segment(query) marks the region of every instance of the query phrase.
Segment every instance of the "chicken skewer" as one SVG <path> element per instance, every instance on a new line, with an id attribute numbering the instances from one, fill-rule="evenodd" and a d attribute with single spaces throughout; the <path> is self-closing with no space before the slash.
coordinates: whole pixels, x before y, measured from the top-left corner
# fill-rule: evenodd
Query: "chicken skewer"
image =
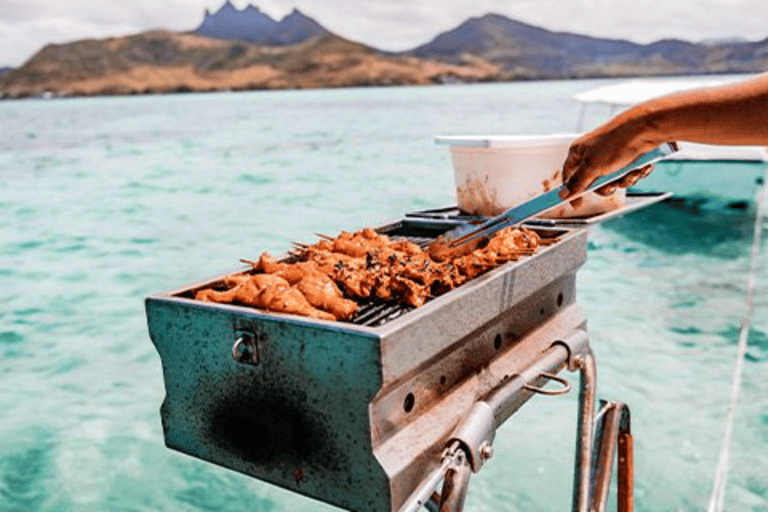
<path id="1" fill-rule="evenodd" d="M 241 304 L 275 311 L 333 320 L 350 320 L 359 308 L 356 301 L 376 297 L 385 301 L 399 301 L 418 308 L 429 298 L 442 294 L 504 263 L 535 253 L 539 246 L 550 244 L 527 228 L 506 228 L 500 231 L 485 245 L 465 255 L 442 261 L 407 239 L 393 239 L 367 228 L 353 233 L 342 231 L 334 238 L 318 233 L 320 240 L 312 245 L 296 243 L 291 255 L 299 261 L 292 263 L 278 261 L 266 252 L 258 260 L 240 259 L 252 267 L 253 274 L 238 274 L 225 277 L 223 281 L 226 290 L 202 289 L 195 295 L 198 300 Z"/>

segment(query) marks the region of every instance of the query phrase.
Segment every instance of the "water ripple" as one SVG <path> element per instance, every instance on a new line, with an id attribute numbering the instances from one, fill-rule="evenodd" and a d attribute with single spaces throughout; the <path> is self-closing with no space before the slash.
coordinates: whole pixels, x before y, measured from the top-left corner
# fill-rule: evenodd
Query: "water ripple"
<path id="1" fill-rule="evenodd" d="M 0 333 L 0 343 L 5 344 L 16 344 L 24 342 L 25 339 L 23 335 L 18 332 L 14 331 L 5 331 Z"/>
<path id="2" fill-rule="evenodd" d="M 33 427 L 20 434 L 6 433 L 0 453 L 0 496 L 2 496 L 1 510 L 17 511 L 38 510 L 49 497 L 49 483 L 52 477 L 50 469 L 50 456 L 52 445 L 49 433 L 44 429 Z"/>

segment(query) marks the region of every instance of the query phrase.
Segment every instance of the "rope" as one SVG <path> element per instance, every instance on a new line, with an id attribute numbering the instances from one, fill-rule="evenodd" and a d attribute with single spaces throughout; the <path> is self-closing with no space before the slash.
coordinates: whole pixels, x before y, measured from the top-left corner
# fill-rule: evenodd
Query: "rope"
<path id="1" fill-rule="evenodd" d="M 722 444 L 715 472 L 712 492 L 709 503 L 708 512 L 722 512 L 723 510 L 728 471 L 733 422 L 742 381 L 743 367 L 752 315 L 754 311 L 754 294 L 765 211 L 768 207 L 766 193 L 767 184 L 760 188 L 757 197 L 757 208 L 750 259 L 750 269 L 748 282 L 746 311 L 739 335 L 736 361 L 733 373 L 731 392 L 731 397 L 727 413 Z M 768 171 L 764 177 L 768 178 Z"/>

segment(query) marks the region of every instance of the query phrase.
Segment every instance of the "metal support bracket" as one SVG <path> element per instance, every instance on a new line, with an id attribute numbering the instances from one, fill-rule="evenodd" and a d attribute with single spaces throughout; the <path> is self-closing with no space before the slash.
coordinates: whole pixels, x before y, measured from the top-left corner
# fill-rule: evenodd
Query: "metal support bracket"
<path id="1" fill-rule="evenodd" d="M 425 507 L 442 512 L 462 510 L 471 472 L 478 472 L 484 462 L 492 456 L 492 445 L 496 428 L 509 414 L 509 410 L 518 407 L 522 391 L 555 395 L 563 394 L 570 389 L 570 383 L 555 373 L 566 366 L 570 371 L 580 371 L 579 412 L 574 479 L 573 512 L 604 512 L 611 467 L 607 462 L 613 455 L 615 445 L 606 440 L 616 437 L 617 430 L 610 428 L 605 432 L 599 431 L 599 452 L 595 447 L 595 410 L 596 366 L 586 331 L 579 329 L 569 337 L 554 342 L 535 364 L 512 377 L 473 405 L 466 417 L 457 427 L 447 444 L 439 467 L 429 475 L 405 502 L 399 512 L 416 512 Z M 631 512 L 631 438 L 620 433 L 618 439 L 620 460 L 619 479 L 619 500 L 630 503 L 629 507 L 618 508 L 618 512 Z M 628 408 L 614 404 L 618 420 L 618 432 L 629 433 Z M 564 387 L 551 391 L 544 390 L 536 386 L 542 379 L 555 380 Z M 604 421 L 615 421 L 613 414 L 608 411 L 599 417 Z M 443 493 L 439 496 L 432 492 L 443 481 Z M 593 456 L 596 452 L 600 454 L 597 458 L 593 468 Z"/>

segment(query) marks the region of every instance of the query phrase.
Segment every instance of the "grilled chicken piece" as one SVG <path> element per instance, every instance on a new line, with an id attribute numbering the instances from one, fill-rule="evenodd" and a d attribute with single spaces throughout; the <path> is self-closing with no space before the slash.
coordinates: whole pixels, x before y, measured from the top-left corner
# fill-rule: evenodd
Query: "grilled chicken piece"
<path id="1" fill-rule="evenodd" d="M 310 248 L 305 254 L 306 260 L 316 263 L 319 270 L 329 276 L 333 276 L 337 269 L 344 267 L 351 269 L 355 269 L 362 268 L 366 262 L 361 258 L 355 258 L 344 254 L 336 253 L 324 250 L 319 250 L 315 251 Z"/>
<path id="2" fill-rule="evenodd" d="M 234 288 L 224 291 L 219 291 L 212 289 L 203 289 L 196 292 L 195 296 L 195 300 L 207 302 L 226 303 L 232 303 L 238 289 Z"/>
<path id="3" fill-rule="evenodd" d="M 342 293 L 332 279 L 326 274 L 320 271 L 319 266 L 313 261 L 308 261 L 285 265 L 274 274 L 283 278 L 289 283 L 295 286 L 305 297 L 309 303 L 314 307 L 330 313 L 340 320 L 346 320 L 352 317 L 359 307 L 354 301 L 344 298 Z"/>
<path id="4" fill-rule="evenodd" d="M 401 297 L 405 303 L 415 307 L 419 307 L 424 304 L 429 294 L 429 287 L 425 285 L 421 285 L 409 279 L 400 277 L 395 277 L 391 279 L 392 289 Z"/>
<path id="5" fill-rule="evenodd" d="M 378 281 L 376 274 L 369 272 L 364 268 L 348 268 L 344 266 L 339 266 L 334 273 L 334 278 L 347 295 L 360 298 L 367 298 L 371 296 Z"/>
<path id="6" fill-rule="evenodd" d="M 539 246 L 539 238 L 537 234 L 531 230 L 525 229 L 504 228 L 498 232 L 496 236 L 491 239 L 483 250 L 484 253 L 494 253 L 500 258 L 506 258 L 515 259 L 520 256 L 525 254 L 529 254 Z"/>
<path id="7" fill-rule="evenodd" d="M 337 320 L 334 315 L 319 310 L 313 307 L 299 290 L 292 288 L 286 280 L 278 276 L 270 274 L 258 274 L 253 276 L 241 275 L 226 276 L 225 284 L 235 285 L 231 289 L 222 292 L 209 289 L 200 290 L 196 295 L 197 300 L 225 303 L 235 303 L 280 312 L 296 314 L 309 317 L 330 320 Z"/>
<path id="8" fill-rule="evenodd" d="M 285 268 L 286 264 L 278 261 L 272 256 L 267 252 L 263 252 L 260 256 L 259 260 L 254 264 L 252 265 L 255 271 L 270 274 L 274 273 L 284 268 Z"/>
<path id="9" fill-rule="evenodd" d="M 338 320 L 348 320 L 358 311 L 358 304 L 352 300 L 345 299 L 336 284 L 329 277 L 324 274 L 318 272 L 306 276 L 295 286 L 306 298 L 311 305 L 317 308 L 330 313 Z"/>
<path id="10" fill-rule="evenodd" d="M 312 307 L 330 313 L 336 320 L 347 320 L 352 317 L 359 307 L 356 302 L 344 298 L 342 293 L 332 279 L 320 270 L 319 266 L 313 261 L 301 262 L 290 264 L 278 262 L 267 253 L 263 253 L 254 268 L 266 272 L 274 270 L 274 274 L 258 274 L 253 276 L 253 280 L 264 279 L 272 279 L 276 283 L 284 281 L 286 286 L 291 285 L 295 287 Z"/>
<path id="11" fill-rule="evenodd" d="M 333 252 L 340 253 L 355 257 L 365 257 L 366 253 L 374 249 L 386 247 L 390 242 L 389 236 L 377 234 L 373 229 L 367 228 L 360 231 L 353 233 L 342 231 L 339 235 L 333 242 Z"/>
<path id="12" fill-rule="evenodd" d="M 337 320 L 333 315 L 315 308 L 310 304 L 302 293 L 296 288 L 285 285 L 275 284 L 266 287 L 259 293 L 257 306 L 271 311 L 295 314 L 319 319 L 332 320 Z"/>
<path id="13" fill-rule="evenodd" d="M 195 296 L 196 300 L 211 302 L 224 303 L 241 302 L 238 299 L 238 293 L 243 293 L 240 289 L 244 284 L 250 280 L 251 276 L 244 274 L 234 274 L 225 276 L 223 280 L 225 286 L 227 286 L 227 290 L 223 291 L 219 291 L 212 289 L 203 289 L 198 291 Z"/>
<path id="14" fill-rule="evenodd" d="M 319 318 L 347 320 L 353 317 L 358 308 L 357 302 L 344 297 L 367 298 L 374 296 L 386 301 L 398 300 L 415 307 L 422 306 L 429 296 L 442 294 L 501 264 L 535 252 L 541 242 L 536 232 L 523 228 L 506 228 L 498 232 L 483 248 L 478 241 L 462 248 L 462 255 L 449 251 L 436 255 L 427 252 L 417 245 L 405 239 L 393 240 L 368 228 L 354 233 L 342 232 L 334 240 L 322 240 L 304 249 L 301 257 L 304 261 L 293 263 L 278 262 L 266 252 L 255 262 L 250 262 L 256 275 L 238 274 L 225 277 L 223 281 L 228 288 L 224 291 L 205 289 L 198 292 L 195 299 L 219 302 L 233 302 L 271 310 Z"/>
<path id="15" fill-rule="evenodd" d="M 299 283 L 303 279 L 308 276 L 320 273 L 318 265 L 312 261 L 305 262 L 301 262 L 285 265 L 274 274 L 284 279 L 292 285 Z"/>

